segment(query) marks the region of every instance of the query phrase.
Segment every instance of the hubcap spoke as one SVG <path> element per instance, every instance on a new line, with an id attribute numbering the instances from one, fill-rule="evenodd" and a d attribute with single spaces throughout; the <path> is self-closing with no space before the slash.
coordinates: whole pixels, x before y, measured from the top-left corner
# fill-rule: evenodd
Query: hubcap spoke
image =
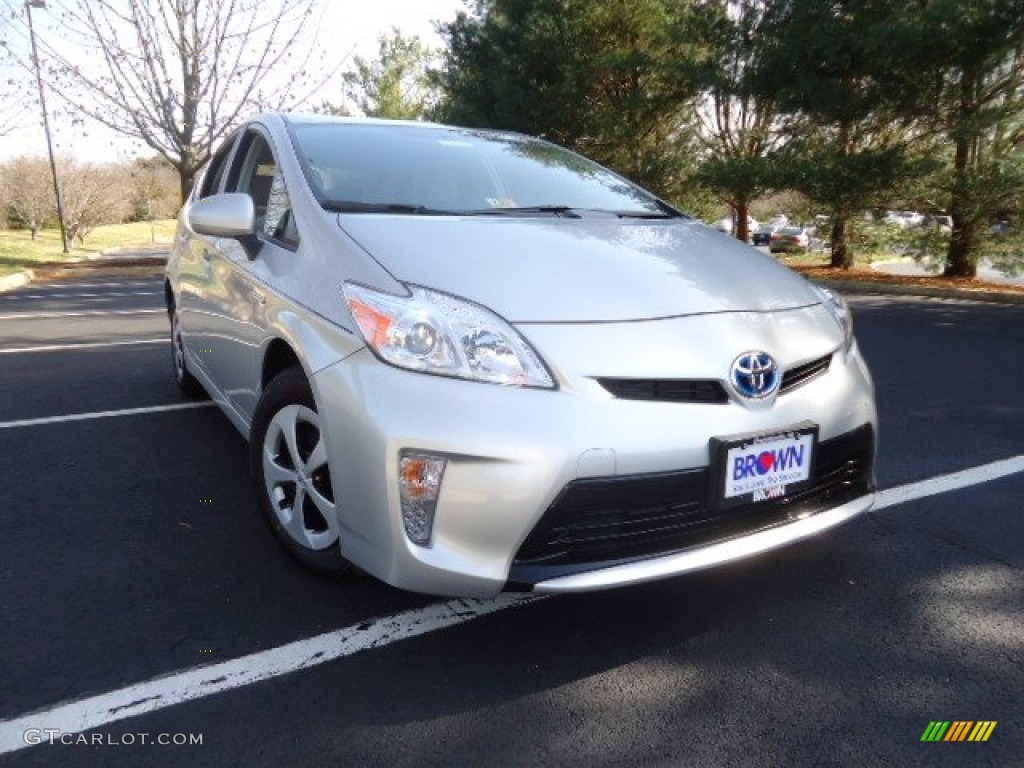
<path id="1" fill-rule="evenodd" d="M 312 550 L 323 550 L 337 542 L 338 534 L 335 503 L 327 494 L 331 494 L 328 472 L 328 459 L 326 443 L 320 431 L 319 419 L 315 411 L 296 403 L 284 407 L 275 414 L 269 425 L 264 439 L 262 460 L 265 488 L 272 502 L 279 523 L 291 539 L 304 548 Z M 315 444 L 310 452 L 309 446 L 314 438 Z M 303 460 L 303 453 L 308 453 L 308 457 Z"/>
<path id="2" fill-rule="evenodd" d="M 283 484 L 298 484 L 298 477 L 295 472 L 277 463 L 276 457 L 273 452 L 268 446 L 264 446 L 263 455 L 263 460 L 264 476 L 268 486 L 273 487 Z"/>
<path id="3" fill-rule="evenodd" d="M 308 476 L 312 476 L 314 472 L 325 466 L 327 462 L 327 451 L 325 441 L 321 432 L 317 443 L 309 457 L 305 463 L 305 471 Z"/>
<path id="4" fill-rule="evenodd" d="M 328 530 L 336 532 L 336 509 L 334 503 L 328 499 L 311 486 L 307 491 L 309 498 L 323 517 L 327 525 Z"/>
<path id="5" fill-rule="evenodd" d="M 285 407 L 274 419 L 276 421 L 280 420 L 280 425 L 292 466 L 297 468 L 302 467 L 304 463 L 300 455 L 298 447 L 296 426 L 298 422 L 299 406 L 294 405 Z"/>
<path id="6" fill-rule="evenodd" d="M 184 353 L 180 330 L 180 322 L 178 318 L 176 309 L 172 316 L 172 344 L 176 373 L 179 379 L 182 378 L 184 371 Z"/>
<path id="7" fill-rule="evenodd" d="M 305 546 L 310 546 L 308 534 L 304 524 L 302 507 L 305 497 L 305 492 L 301 485 L 297 485 L 291 507 L 279 510 L 279 515 L 282 525 L 292 538 Z"/>

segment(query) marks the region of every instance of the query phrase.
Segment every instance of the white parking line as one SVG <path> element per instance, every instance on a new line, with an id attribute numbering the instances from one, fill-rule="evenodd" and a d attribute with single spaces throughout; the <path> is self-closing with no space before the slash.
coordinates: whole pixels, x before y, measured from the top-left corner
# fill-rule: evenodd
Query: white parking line
<path id="1" fill-rule="evenodd" d="M 63 732 L 80 732 L 198 698 L 248 685 L 295 671 L 309 668 L 363 651 L 432 632 L 538 599 L 520 596 L 503 596 L 493 600 L 454 600 L 366 622 L 225 662 L 191 669 L 169 677 L 160 678 L 111 692 L 0 722 L 0 755 L 26 748 L 25 731 L 34 728 L 58 729 Z"/>
<path id="2" fill-rule="evenodd" d="M 479 617 L 536 601 L 543 597 L 503 595 L 493 600 L 453 600 L 365 622 L 224 662 L 190 669 L 102 694 L 25 714 L 0 722 L 0 755 L 26 748 L 25 732 L 31 729 L 56 729 L 62 732 L 78 733 L 132 717 L 305 669 L 354 654 L 464 623 Z M 1024 472 L 1024 455 L 886 490 L 879 494 L 876 509 L 882 509 L 906 502 Z"/>
<path id="3" fill-rule="evenodd" d="M 960 489 L 1019 473 L 1024 472 L 1024 455 L 987 464 L 882 491 L 878 495 L 873 510 L 877 511 L 909 501 Z"/>
<path id="4" fill-rule="evenodd" d="M 71 350 L 94 348 L 154 344 L 170 344 L 169 339 L 159 338 L 157 339 L 130 340 L 111 342 L 88 342 L 64 344 L 42 345 L 12 348 L 0 348 L 0 354 L 16 354 L 36 352 L 45 352 Z"/>
<path id="5" fill-rule="evenodd" d="M 160 285 L 160 280 L 156 278 L 149 280 L 121 281 L 113 280 L 106 282 L 80 283 L 76 281 L 55 282 L 45 283 L 32 283 L 30 287 L 34 290 L 57 289 L 70 289 L 115 287 L 140 286 L 156 287 Z"/>
<path id="6" fill-rule="evenodd" d="M 68 422 L 90 420 L 104 418 L 154 413 L 208 407 L 215 404 L 211 401 L 201 401 L 203 402 L 182 403 L 98 412 L 89 412 L 50 417 L 46 417 L 0 422 L 0 430 Z"/>
<path id="7" fill-rule="evenodd" d="M 0 320 L 14 320 L 71 317 L 100 316 L 120 316 L 142 314 L 165 314 L 167 309 L 161 308 L 155 309 L 121 310 L 98 310 L 63 312 L 26 312 L 0 313 Z"/>
<path id="8" fill-rule="evenodd" d="M 0 296 L 0 299 L 8 300 L 11 299 L 50 299 L 122 297 L 133 296 L 146 296 L 163 295 L 162 291 L 131 291 L 127 292 L 117 291 L 112 292 L 94 293 L 89 292 L 85 293 L 59 293 L 27 294 L 13 293 Z"/>

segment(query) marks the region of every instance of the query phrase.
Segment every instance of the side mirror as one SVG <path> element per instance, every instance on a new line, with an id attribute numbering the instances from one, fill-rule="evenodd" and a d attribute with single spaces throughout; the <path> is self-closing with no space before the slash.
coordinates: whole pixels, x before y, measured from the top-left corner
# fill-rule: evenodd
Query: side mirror
<path id="1" fill-rule="evenodd" d="M 255 226 L 255 211 L 252 199 L 248 194 L 238 193 L 225 193 L 197 200 L 190 208 L 188 214 L 189 225 L 197 233 L 215 237 L 236 237 L 253 234 Z"/>
<path id="2" fill-rule="evenodd" d="M 254 259 L 259 249 L 260 241 L 255 235 L 255 209 L 251 196 L 243 193 L 224 193 L 197 200 L 189 209 L 188 214 L 189 225 L 197 233 L 214 237 L 236 238 L 244 249 L 249 259 Z"/>

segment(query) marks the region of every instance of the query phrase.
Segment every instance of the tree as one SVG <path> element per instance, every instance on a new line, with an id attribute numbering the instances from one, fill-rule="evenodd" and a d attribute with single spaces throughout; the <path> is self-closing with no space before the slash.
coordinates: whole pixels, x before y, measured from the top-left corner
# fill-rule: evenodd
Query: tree
<path id="1" fill-rule="evenodd" d="M 54 4 L 61 12 L 60 39 L 43 37 L 40 41 L 48 66 L 56 71 L 51 85 L 76 111 L 150 147 L 177 170 L 182 200 L 190 192 L 195 174 L 205 164 L 214 145 L 236 127 L 243 117 L 264 107 L 283 108 L 304 100 L 305 67 L 315 49 L 303 27 L 311 14 L 313 0 L 285 0 L 272 4 L 244 0 L 60 0 Z M 88 58 L 75 57 L 84 48 Z"/>
<path id="2" fill-rule="evenodd" d="M 22 156 L 9 161 L 2 166 L 2 175 L 3 185 L 6 190 L 5 199 L 9 219 L 14 223 L 29 230 L 33 241 L 44 224 L 56 217 L 55 199 L 48 162 L 42 158 Z"/>
<path id="3" fill-rule="evenodd" d="M 925 117 L 952 149 L 951 168 L 942 180 L 953 225 L 946 260 L 946 276 L 975 277 L 980 246 L 991 219 L 1018 205 L 1024 184 L 1024 5 L 1018 0 L 978 0 L 969 4 L 952 0 L 931 0 L 919 4 L 903 19 L 904 52 L 923 63 L 932 76 L 925 79 L 920 95 L 926 104 Z M 914 26 L 921 33 L 913 36 Z"/>
<path id="4" fill-rule="evenodd" d="M 95 227 L 103 224 L 120 223 L 126 219 L 129 212 L 129 201 L 125 188 L 124 167 L 62 161 L 60 171 L 66 232 L 69 242 L 79 241 L 80 245 Z"/>
<path id="5" fill-rule="evenodd" d="M 378 58 L 370 60 L 355 56 L 354 67 L 342 74 L 346 97 L 354 101 L 358 109 L 367 116 L 394 119 L 422 119 L 434 102 L 433 91 L 427 73 L 432 54 L 416 36 L 405 38 L 397 28 L 393 28 L 389 37 L 382 35 L 378 41 Z M 326 111 L 336 113 L 344 110 L 326 103 Z"/>
<path id="6" fill-rule="evenodd" d="M 130 209 L 129 218 L 134 221 L 152 221 L 156 219 L 174 217 L 179 207 L 177 183 L 173 169 L 159 157 L 152 158 L 139 158 L 132 162 L 127 170 L 128 184 L 130 191 L 129 205 Z"/>
<path id="7" fill-rule="evenodd" d="M 849 244 L 849 222 L 858 212 L 882 205 L 887 198 L 898 195 L 900 185 L 913 176 L 916 167 L 909 152 L 913 116 L 903 108 L 904 93 L 892 85 L 921 74 L 921 69 L 893 50 L 891 30 L 904 5 L 873 0 L 841 0 L 825 3 L 815 0 L 783 0 L 770 4 L 763 30 L 767 40 L 760 50 L 756 82 L 758 90 L 775 98 L 781 111 L 798 120 L 795 138 L 779 159 L 784 184 L 800 191 L 829 208 L 831 215 L 831 266 L 844 269 L 853 266 L 853 254 Z"/>
<path id="8" fill-rule="evenodd" d="M 745 242 L 749 239 L 748 214 L 751 201 L 770 186 L 774 179 L 771 155 L 779 150 L 786 138 L 786 123 L 778 117 L 773 94 L 755 89 L 752 79 L 760 45 L 764 45 L 766 4 L 763 0 L 721 0 L 708 6 L 712 14 L 708 30 L 716 54 L 706 71 L 707 89 L 701 106 L 696 113 L 699 138 L 708 155 L 701 164 L 699 177 L 732 209 L 735 237 Z"/>
<path id="9" fill-rule="evenodd" d="M 690 159 L 690 117 L 698 90 L 698 70 L 711 54 L 698 31 L 700 3 L 681 0 L 610 0 L 598 3 L 581 0 L 478 0 L 473 14 L 463 12 L 440 30 L 447 44 L 442 65 L 434 76 L 443 94 L 437 113 L 442 120 L 471 126 L 504 128 L 542 136 L 579 150 L 668 198 L 677 198 L 687 191 L 684 174 Z"/>

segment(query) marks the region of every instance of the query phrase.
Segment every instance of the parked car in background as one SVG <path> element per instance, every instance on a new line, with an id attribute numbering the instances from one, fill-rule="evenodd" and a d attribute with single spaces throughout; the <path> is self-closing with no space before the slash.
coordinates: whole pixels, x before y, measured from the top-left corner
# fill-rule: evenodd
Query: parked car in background
<path id="1" fill-rule="evenodd" d="M 733 221 L 731 217 L 727 217 L 717 221 L 713 224 L 714 228 L 721 232 L 731 235 L 733 234 Z M 748 217 L 748 233 L 754 233 L 760 226 L 759 222 L 752 217 Z"/>
<path id="2" fill-rule="evenodd" d="M 770 244 L 771 235 L 777 231 L 779 227 L 767 224 L 761 226 L 751 234 L 752 244 L 756 246 L 762 246 Z"/>
<path id="3" fill-rule="evenodd" d="M 769 247 L 771 253 L 805 253 L 810 249 L 811 233 L 808 229 L 801 227 L 784 227 L 773 233 L 770 238 Z"/>
<path id="4" fill-rule="evenodd" d="M 924 214 L 914 211 L 888 211 L 884 219 L 885 223 L 897 226 L 903 229 L 920 226 L 924 224 L 925 220 Z"/>
<path id="5" fill-rule="evenodd" d="M 278 542 L 296 561 L 319 573 L 340 574 L 355 567 L 398 587 L 434 595 L 493 596 L 503 591 L 574 592 L 639 583 L 735 561 L 819 534 L 868 510 L 874 501 L 877 418 L 873 386 L 843 298 L 809 282 L 765 255 L 706 227 L 614 173 L 565 149 L 524 135 L 419 123 L 269 113 L 247 121 L 217 148 L 181 212 L 164 284 L 176 381 L 187 393 L 204 389 L 246 440 L 261 513 Z"/>

